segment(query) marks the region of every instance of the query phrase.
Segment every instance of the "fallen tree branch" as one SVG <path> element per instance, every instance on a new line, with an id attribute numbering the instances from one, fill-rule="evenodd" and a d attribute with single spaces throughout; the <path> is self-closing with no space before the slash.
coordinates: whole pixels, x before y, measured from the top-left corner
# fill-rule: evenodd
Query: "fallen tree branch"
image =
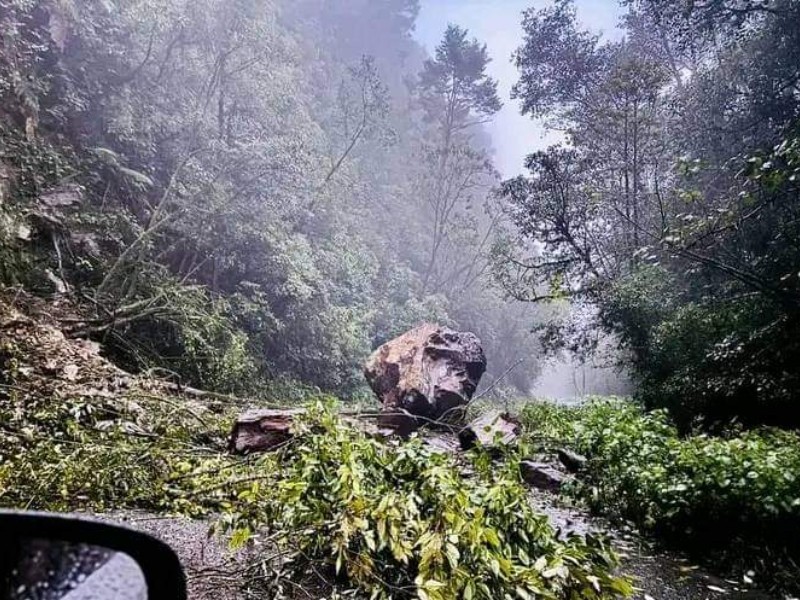
<path id="1" fill-rule="evenodd" d="M 484 390 L 480 394 L 474 395 L 467 404 L 467 407 L 475 401 L 485 396 L 498 384 L 509 374 L 518 366 L 525 360 L 520 358 L 497 378 Z"/>

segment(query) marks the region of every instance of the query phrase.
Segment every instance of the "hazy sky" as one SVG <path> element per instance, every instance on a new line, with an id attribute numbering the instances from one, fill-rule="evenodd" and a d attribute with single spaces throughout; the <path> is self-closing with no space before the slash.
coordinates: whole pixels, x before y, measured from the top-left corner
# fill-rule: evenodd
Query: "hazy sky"
<path id="1" fill-rule="evenodd" d="M 417 23 L 416 36 L 432 55 L 448 23 L 457 24 L 468 29 L 471 35 L 486 43 L 492 60 L 489 66 L 490 74 L 499 81 L 499 92 L 505 106 L 488 127 L 496 150 L 495 164 L 505 178 L 522 172 L 524 157 L 532 151 L 544 147 L 558 140 L 558 134 L 545 132 L 540 124 L 520 115 L 518 103 L 509 99 L 510 89 L 517 79 L 517 70 L 510 61 L 510 55 L 522 41 L 521 14 L 524 9 L 532 6 L 543 7 L 549 4 L 549 0 L 422 0 L 422 9 Z M 586 28 L 614 37 L 619 35 L 616 26 L 622 11 L 616 0 L 576 0 L 579 18 Z"/>

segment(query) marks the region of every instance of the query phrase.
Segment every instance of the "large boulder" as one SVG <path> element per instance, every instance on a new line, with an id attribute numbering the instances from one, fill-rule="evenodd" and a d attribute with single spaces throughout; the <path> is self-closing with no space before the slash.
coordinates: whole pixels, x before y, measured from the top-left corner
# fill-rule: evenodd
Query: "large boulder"
<path id="1" fill-rule="evenodd" d="M 364 369 L 367 381 L 383 405 L 379 426 L 393 430 L 401 435 L 406 435 L 423 424 L 442 421 L 453 422 L 463 417 L 463 408 L 471 398 L 486 367 L 486 360 L 478 337 L 471 332 L 459 332 L 433 324 L 426 323 L 382 345 L 369 358 Z"/>

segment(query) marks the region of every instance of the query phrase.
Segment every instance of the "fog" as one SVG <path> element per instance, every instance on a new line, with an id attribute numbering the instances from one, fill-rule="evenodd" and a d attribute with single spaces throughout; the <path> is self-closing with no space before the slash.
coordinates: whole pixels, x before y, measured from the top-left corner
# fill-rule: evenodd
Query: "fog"
<path id="1" fill-rule="evenodd" d="M 469 29 L 470 33 L 486 44 L 492 60 L 487 70 L 498 82 L 498 89 L 504 105 L 486 127 L 491 137 L 496 167 L 504 177 L 512 177 L 520 173 L 526 156 L 533 151 L 542 149 L 565 138 L 563 133 L 546 127 L 542 119 L 533 119 L 520 113 L 520 101 L 510 99 L 511 88 L 520 76 L 510 58 L 522 39 L 521 14 L 526 8 L 542 8 L 550 3 L 544 0 L 423 0 L 414 35 L 415 39 L 430 53 L 434 51 L 448 23 L 457 23 Z M 609 39 L 619 39 L 623 32 L 617 27 L 624 10 L 615 0 L 581 0 L 576 3 L 578 18 L 582 26 Z"/>
<path id="2" fill-rule="evenodd" d="M 78 2 L 71 8 L 56 3 L 36 9 L 21 3 L 9 17 L 13 31 L 32 30 L 8 43 L 16 63 L 2 63 L 6 82 L 33 82 L 0 88 L 15 144 L 42 144 L 44 167 L 0 165 L 19 198 L 33 198 L 38 189 L 57 190 L 47 217 L 61 229 L 31 232 L 23 210 L 11 215 L 4 231 L 22 231 L 36 257 L 9 277 L 31 281 L 39 293 L 67 294 L 99 324 L 93 327 L 111 357 L 129 370 L 165 369 L 191 385 L 228 392 L 256 393 L 281 381 L 355 398 L 366 391 L 360 367 L 373 348 L 426 320 L 479 334 L 490 364 L 482 384 L 526 394 L 539 371 L 541 349 L 535 329 L 540 320 L 536 303 L 516 301 L 494 273 L 498 249 L 516 236 L 500 186 L 524 154 L 522 138 L 513 149 L 497 122 L 515 118 L 508 95 L 514 73 L 507 60 L 512 47 L 485 48 L 481 33 L 459 23 L 465 4 L 442 20 L 415 0 L 328 2 L 324 0 L 199 2 L 141 0 L 133 3 Z M 510 7 L 500 28 L 520 17 Z"/>
<path id="3" fill-rule="evenodd" d="M 548 127 L 544 120 L 521 115 L 519 100 L 511 98 L 511 89 L 519 75 L 511 57 L 522 37 L 521 14 L 527 8 L 548 6 L 547 1 L 501 0 L 423 0 L 413 37 L 432 55 L 440 41 L 441 34 L 449 23 L 461 24 L 486 45 L 492 59 L 487 68 L 488 73 L 498 81 L 498 90 L 503 102 L 502 108 L 485 127 L 490 137 L 495 166 L 505 179 L 518 175 L 528 154 L 564 140 L 563 132 Z M 609 347 L 603 357 L 579 357 L 566 350 L 560 351 L 557 356 L 543 358 L 540 373 L 528 393 L 535 396 L 563 399 L 592 394 L 627 393 L 631 390 L 626 374 L 614 366 L 618 361 Z M 585 0 L 576 3 L 578 19 L 582 26 L 608 39 L 619 39 L 623 32 L 618 27 L 624 9 L 614 0 L 593 1 Z"/>

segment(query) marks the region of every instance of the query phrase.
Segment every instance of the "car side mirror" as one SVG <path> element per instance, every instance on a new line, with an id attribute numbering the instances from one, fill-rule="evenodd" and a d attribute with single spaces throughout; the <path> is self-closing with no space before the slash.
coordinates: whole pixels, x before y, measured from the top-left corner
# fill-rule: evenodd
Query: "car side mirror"
<path id="1" fill-rule="evenodd" d="M 78 516 L 24 511 L 0 510 L 0 600 L 186 600 L 186 581 L 179 559 L 167 545 L 151 536 L 128 528 Z"/>

